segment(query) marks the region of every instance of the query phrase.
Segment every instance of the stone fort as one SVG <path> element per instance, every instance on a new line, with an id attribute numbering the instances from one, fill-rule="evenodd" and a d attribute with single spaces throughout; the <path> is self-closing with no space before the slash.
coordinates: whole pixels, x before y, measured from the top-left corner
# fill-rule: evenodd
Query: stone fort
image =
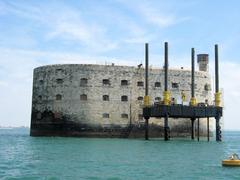
<path id="1" fill-rule="evenodd" d="M 55 65 L 50 65 L 34 68 L 32 106 L 31 129 L 30 135 L 35 136 L 74 136 L 97 137 L 144 137 L 144 120 L 142 114 L 144 91 L 145 84 L 144 77 L 144 68 L 140 66 L 133 67 L 129 66 L 105 65 L 79 64 L 59 64 Z M 173 103 L 179 104 L 189 102 L 191 97 L 191 70 L 181 69 L 169 69 L 168 87 L 171 92 L 171 97 L 174 98 Z M 208 54 L 199 54 L 197 60 L 199 69 L 195 73 L 195 96 L 198 103 L 211 103 L 211 78 L 208 69 Z M 164 78 L 164 69 L 150 68 L 149 73 L 149 94 L 151 98 L 151 103 L 162 103 L 162 99 Z M 189 136 L 191 132 L 191 121 L 188 119 L 169 119 L 169 125 L 171 129 L 171 136 Z M 155 137 L 159 137 L 163 136 L 163 119 L 150 118 L 150 136 Z M 204 135 L 206 132 L 205 122 L 201 120 L 200 129 L 200 134 Z M 182 92 L 186 97 L 186 102 L 182 102 Z"/>

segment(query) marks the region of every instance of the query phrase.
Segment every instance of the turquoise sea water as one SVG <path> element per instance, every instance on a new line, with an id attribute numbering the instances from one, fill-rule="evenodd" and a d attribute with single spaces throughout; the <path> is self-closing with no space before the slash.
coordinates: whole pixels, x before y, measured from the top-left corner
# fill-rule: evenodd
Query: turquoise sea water
<path id="1" fill-rule="evenodd" d="M 222 167 L 221 160 L 225 158 L 230 154 L 234 152 L 240 154 L 240 132 L 224 132 L 224 142 L 216 143 L 213 138 L 210 143 L 203 139 L 199 142 L 188 139 L 176 139 L 166 142 L 161 139 L 156 139 L 148 141 L 140 139 L 125 139 L 71 138 L 49 137 L 29 137 L 29 129 L 18 129 L 6 130 L 0 129 L 0 179 L 87 179 L 91 180 L 106 179 L 116 180 L 121 179 L 134 179 L 138 180 L 143 179 L 234 179 L 240 179 L 240 167 L 231 168 L 229 167 Z"/>

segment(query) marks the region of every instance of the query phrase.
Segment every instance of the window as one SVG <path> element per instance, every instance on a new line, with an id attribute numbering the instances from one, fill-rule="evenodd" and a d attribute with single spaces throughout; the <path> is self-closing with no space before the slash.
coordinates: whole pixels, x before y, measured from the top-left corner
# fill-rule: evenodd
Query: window
<path id="1" fill-rule="evenodd" d="M 145 84 L 141 81 L 138 81 L 137 84 L 137 86 L 139 86 L 143 87 L 144 85 Z"/>
<path id="2" fill-rule="evenodd" d="M 172 83 L 172 88 L 176 88 L 174 89 L 179 88 L 179 84 L 177 83 Z"/>
<path id="3" fill-rule="evenodd" d="M 128 80 L 121 80 L 121 85 L 124 86 L 128 85 Z"/>
<path id="4" fill-rule="evenodd" d="M 110 85 L 110 80 L 108 79 L 103 79 L 103 85 Z"/>
<path id="5" fill-rule="evenodd" d="M 121 118 L 128 118 L 128 114 L 123 113 L 122 115 L 121 113 Z"/>
<path id="6" fill-rule="evenodd" d="M 86 78 L 82 78 L 80 81 L 80 86 L 86 86 L 88 84 L 88 80 Z"/>
<path id="7" fill-rule="evenodd" d="M 39 121 L 42 117 L 42 116 L 41 112 L 38 112 L 36 116 L 36 117 Z"/>
<path id="8" fill-rule="evenodd" d="M 211 88 L 210 84 L 205 84 L 204 87 L 205 92 L 206 91 L 210 91 L 211 89 Z"/>
<path id="9" fill-rule="evenodd" d="M 121 99 L 121 101 L 128 101 L 128 96 L 122 96 Z"/>
<path id="10" fill-rule="evenodd" d="M 62 84 L 63 83 L 63 79 L 56 79 L 57 84 Z"/>
<path id="11" fill-rule="evenodd" d="M 109 118 L 109 114 L 107 113 L 103 113 L 102 117 L 105 118 Z"/>
<path id="12" fill-rule="evenodd" d="M 143 115 L 142 114 L 138 114 L 138 118 L 139 120 L 143 120 Z"/>
<path id="13" fill-rule="evenodd" d="M 143 98 L 144 97 L 140 96 L 136 99 L 139 100 L 143 100 Z"/>
<path id="14" fill-rule="evenodd" d="M 38 97 L 39 101 L 43 100 L 42 99 L 42 96 L 40 94 Z"/>
<path id="15" fill-rule="evenodd" d="M 80 94 L 80 100 L 86 101 L 87 99 L 87 95 L 86 94 L 82 94 L 81 96 Z"/>
<path id="16" fill-rule="evenodd" d="M 63 69 L 59 68 L 57 70 L 56 68 L 56 73 L 62 73 L 63 71 Z"/>
<path id="17" fill-rule="evenodd" d="M 157 101 L 161 101 L 161 97 L 156 97 L 155 100 Z"/>
<path id="18" fill-rule="evenodd" d="M 62 100 L 62 95 L 58 94 L 56 96 L 56 100 Z"/>
<path id="19" fill-rule="evenodd" d="M 107 95 L 103 95 L 103 101 L 109 101 L 109 96 Z"/>
<path id="20" fill-rule="evenodd" d="M 161 87 L 161 83 L 159 82 L 155 82 L 155 87 Z"/>

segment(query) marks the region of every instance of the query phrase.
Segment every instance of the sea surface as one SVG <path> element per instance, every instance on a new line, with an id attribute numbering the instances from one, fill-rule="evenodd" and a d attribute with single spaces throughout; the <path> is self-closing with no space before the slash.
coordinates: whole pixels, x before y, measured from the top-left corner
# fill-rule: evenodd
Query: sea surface
<path id="1" fill-rule="evenodd" d="M 222 167 L 221 161 L 234 152 L 240 154 L 240 132 L 224 132 L 223 137 L 223 142 L 216 142 L 213 137 L 209 143 L 204 139 L 200 139 L 200 142 L 190 140 L 189 138 L 181 139 L 175 138 L 170 141 L 166 142 L 162 139 L 152 139 L 148 141 L 141 139 L 122 139 L 78 138 L 46 137 L 29 137 L 29 129 L 25 128 L 16 128 L 14 129 L 0 129 L 0 179 L 22 179 L 26 180 L 35 179 L 79 179 L 96 180 L 100 179 L 119 180 L 126 180 L 131 179 L 135 180 L 162 179 L 212 179 L 240 179 L 240 167 Z"/>

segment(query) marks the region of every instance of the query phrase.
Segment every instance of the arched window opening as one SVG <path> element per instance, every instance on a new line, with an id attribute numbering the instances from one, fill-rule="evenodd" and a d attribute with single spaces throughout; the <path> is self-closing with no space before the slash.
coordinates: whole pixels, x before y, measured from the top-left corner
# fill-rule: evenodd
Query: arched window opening
<path id="1" fill-rule="evenodd" d="M 103 95 L 103 101 L 109 101 L 109 95 Z"/>
<path id="2" fill-rule="evenodd" d="M 57 94 L 56 96 L 56 100 L 62 100 L 62 95 L 61 94 Z"/>

